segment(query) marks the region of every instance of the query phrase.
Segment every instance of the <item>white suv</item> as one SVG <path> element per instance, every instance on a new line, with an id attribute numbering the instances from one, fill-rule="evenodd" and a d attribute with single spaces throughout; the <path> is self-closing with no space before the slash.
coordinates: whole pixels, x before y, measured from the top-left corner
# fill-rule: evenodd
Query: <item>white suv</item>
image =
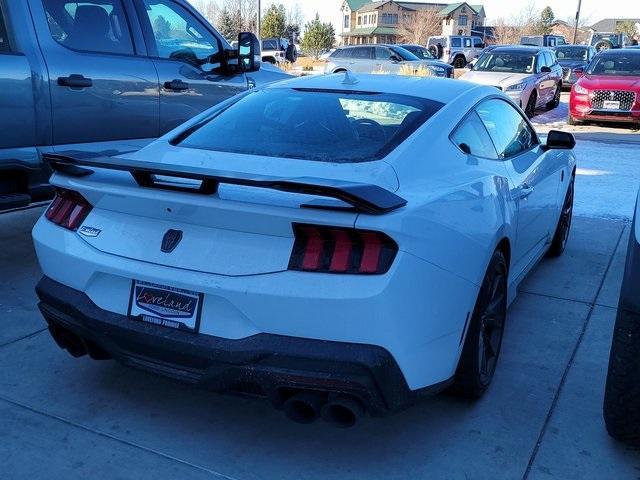
<path id="1" fill-rule="evenodd" d="M 428 39 L 427 46 L 431 53 L 437 58 L 452 65 L 456 68 L 463 68 L 481 53 L 485 46 L 482 38 L 474 36 L 435 36 Z"/>

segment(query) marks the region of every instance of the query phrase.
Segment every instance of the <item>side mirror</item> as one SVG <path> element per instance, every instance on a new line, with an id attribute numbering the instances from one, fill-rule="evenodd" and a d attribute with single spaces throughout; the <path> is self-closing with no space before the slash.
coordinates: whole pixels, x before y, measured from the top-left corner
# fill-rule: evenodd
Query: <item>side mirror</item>
<path id="1" fill-rule="evenodd" d="M 402 61 L 402 60 L 399 56 L 395 55 L 391 55 L 390 58 L 391 61 L 394 62 L 398 63 Z"/>
<path id="2" fill-rule="evenodd" d="M 238 36 L 238 66 L 240 71 L 245 72 L 254 72 L 259 70 L 261 65 L 261 45 L 256 35 L 250 32 L 241 32 Z"/>
<path id="3" fill-rule="evenodd" d="M 552 130 L 548 133 L 547 140 L 545 147 L 545 150 L 556 149 L 572 150 L 575 147 L 576 143 L 574 136 L 570 133 L 556 130 Z"/>
<path id="4" fill-rule="evenodd" d="M 540 71 L 542 72 L 540 73 L 551 73 L 551 68 L 548 66 L 543 66 Z"/>

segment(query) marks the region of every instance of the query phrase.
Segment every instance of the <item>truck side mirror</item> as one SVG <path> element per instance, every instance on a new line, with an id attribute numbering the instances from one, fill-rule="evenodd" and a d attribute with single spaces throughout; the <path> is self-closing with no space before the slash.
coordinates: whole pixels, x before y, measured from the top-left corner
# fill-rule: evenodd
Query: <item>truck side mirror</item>
<path id="1" fill-rule="evenodd" d="M 238 66 L 241 71 L 246 72 L 254 72 L 259 70 L 261 65 L 261 45 L 256 35 L 250 32 L 241 32 L 238 37 Z"/>

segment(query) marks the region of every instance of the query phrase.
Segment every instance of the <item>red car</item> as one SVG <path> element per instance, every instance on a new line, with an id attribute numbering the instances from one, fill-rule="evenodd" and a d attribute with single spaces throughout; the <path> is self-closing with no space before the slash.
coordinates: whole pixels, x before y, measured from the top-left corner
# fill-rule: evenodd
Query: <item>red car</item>
<path id="1" fill-rule="evenodd" d="M 568 123 L 574 125 L 584 121 L 613 122 L 628 122 L 640 127 L 640 50 L 632 49 L 606 50 L 598 54 L 589 65 L 584 72 L 575 72 L 582 75 L 572 88 L 571 93 Z"/>

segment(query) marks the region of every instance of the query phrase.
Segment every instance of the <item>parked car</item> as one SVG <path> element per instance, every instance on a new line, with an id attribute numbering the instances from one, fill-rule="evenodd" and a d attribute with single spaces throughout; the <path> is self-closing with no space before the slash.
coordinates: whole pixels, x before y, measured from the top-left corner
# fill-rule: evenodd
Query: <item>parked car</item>
<path id="1" fill-rule="evenodd" d="M 640 127 L 640 50 L 627 49 L 601 51 L 583 72 L 577 71 L 579 79 L 574 85 L 571 92 L 568 123 L 573 125 L 586 121 L 611 122 L 625 122 Z"/>
<path id="2" fill-rule="evenodd" d="M 509 46 L 510 45 L 498 44 L 493 44 L 495 45 L 491 45 L 487 46 L 482 50 L 480 52 L 477 56 L 470 60 L 468 64 L 464 67 L 470 70 L 476 64 L 478 59 L 485 53 L 487 53 L 495 49 L 496 48 L 505 46 Z"/>
<path id="3" fill-rule="evenodd" d="M 485 48 L 482 37 L 470 36 L 434 36 L 428 38 L 427 47 L 434 57 L 452 65 L 456 68 L 463 68 Z"/>
<path id="4" fill-rule="evenodd" d="M 625 34 L 621 33 L 603 32 L 592 32 L 589 42 L 589 45 L 594 47 L 598 52 L 603 50 L 624 48 L 631 44 L 630 38 Z"/>
<path id="5" fill-rule="evenodd" d="M 454 70 L 452 66 L 435 58 L 428 49 L 423 46 L 415 44 L 401 44 L 400 46 L 431 66 L 438 67 L 445 70 L 445 75 L 438 75 L 453 78 L 454 76 Z"/>
<path id="6" fill-rule="evenodd" d="M 412 68 L 416 70 L 423 68 L 429 69 L 434 76 L 445 77 L 451 75 L 451 68 L 447 65 L 441 65 L 441 62 L 430 60 L 422 60 L 409 51 L 398 45 L 376 44 L 378 45 L 363 45 L 339 47 L 329 56 L 328 62 L 325 66 L 325 73 L 336 73 L 348 71 L 363 73 L 371 73 L 382 72 L 394 74 L 400 73 L 403 68 Z"/>
<path id="7" fill-rule="evenodd" d="M 628 247 L 625 270 L 621 290 L 610 355 L 604 401 L 604 418 L 610 436 L 636 446 L 640 445 L 640 294 L 638 290 L 640 279 L 640 196 L 636 206 Z"/>
<path id="8" fill-rule="evenodd" d="M 552 50 L 546 48 L 519 46 L 507 46 L 494 49 L 482 55 L 470 71 L 464 74 L 461 78 L 473 82 L 493 86 L 503 91 L 521 107 L 529 117 L 534 116 L 537 109 L 543 107 L 549 110 L 559 106 L 562 87 L 562 70 Z"/>
<path id="9" fill-rule="evenodd" d="M 297 61 L 298 51 L 293 43 L 284 38 L 266 38 L 262 40 L 262 61 L 275 65 L 286 62 L 294 63 Z"/>
<path id="10" fill-rule="evenodd" d="M 364 412 L 381 415 L 410 406 L 418 397 L 450 387 L 460 395 L 477 399 L 487 390 L 496 370 L 509 303 L 515 299 L 519 283 L 543 255 L 559 256 L 564 251 L 571 226 L 575 165 L 572 134 L 551 131 L 544 145 L 517 105 L 494 89 L 451 80 L 352 74 L 305 77 L 250 91 L 206 112 L 134 154 L 108 158 L 79 158 L 63 153 L 49 156 L 57 197 L 33 230 L 35 247 L 44 276 L 37 286 L 39 305 L 55 341 L 74 356 L 111 357 L 127 364 L 218 390 L 265 396 L 297 422 L 309 423 L 320 417 L 340 426 L 351 426 Z"/>
<path id="11" fill-rule="evenodd" d="M 560 35 L 535 35 L 531 36 L 522 36 L 520 40 L 521 45 L 531 46 L 546 47 L 554 48 L 558 46 L 562 46 L 567 44 L 565 37 Z"/>
<path id="12" fill-rule="evenodd" d="M 558 47 L 554 50 L 559 63 L 563 71 L 563 87 L 571 87 L 577 81 L 578 77 L 576 70 L 582 74 L 588 65 L 593 59 L 597 53 L 594 47 L 583 45 L 567 45 Z"/>
<path id="13" fill-rule="evenodd" d="M 210 107 L 250 87 L 291 77 L 275 68 L 265 68 L 254 72 L 241 71 L 227 52 L 231 47 L 209 23 L 185 0 L 135 0 L 131 2 L 119 0 L 25 0 L 2 2 L 0 14 L 0 75 L 3 87 L 0 91 L 0 210 L 20 206 L 51 197 L 53 192 L 48 183 L 50 173 L 41 162 L 41 153 L 58 149 L 72 149 L 104 154 L 116 154 L 135 150 Z M 171 38 L 166 35 L 157 18 L 172 18 Z"/>

